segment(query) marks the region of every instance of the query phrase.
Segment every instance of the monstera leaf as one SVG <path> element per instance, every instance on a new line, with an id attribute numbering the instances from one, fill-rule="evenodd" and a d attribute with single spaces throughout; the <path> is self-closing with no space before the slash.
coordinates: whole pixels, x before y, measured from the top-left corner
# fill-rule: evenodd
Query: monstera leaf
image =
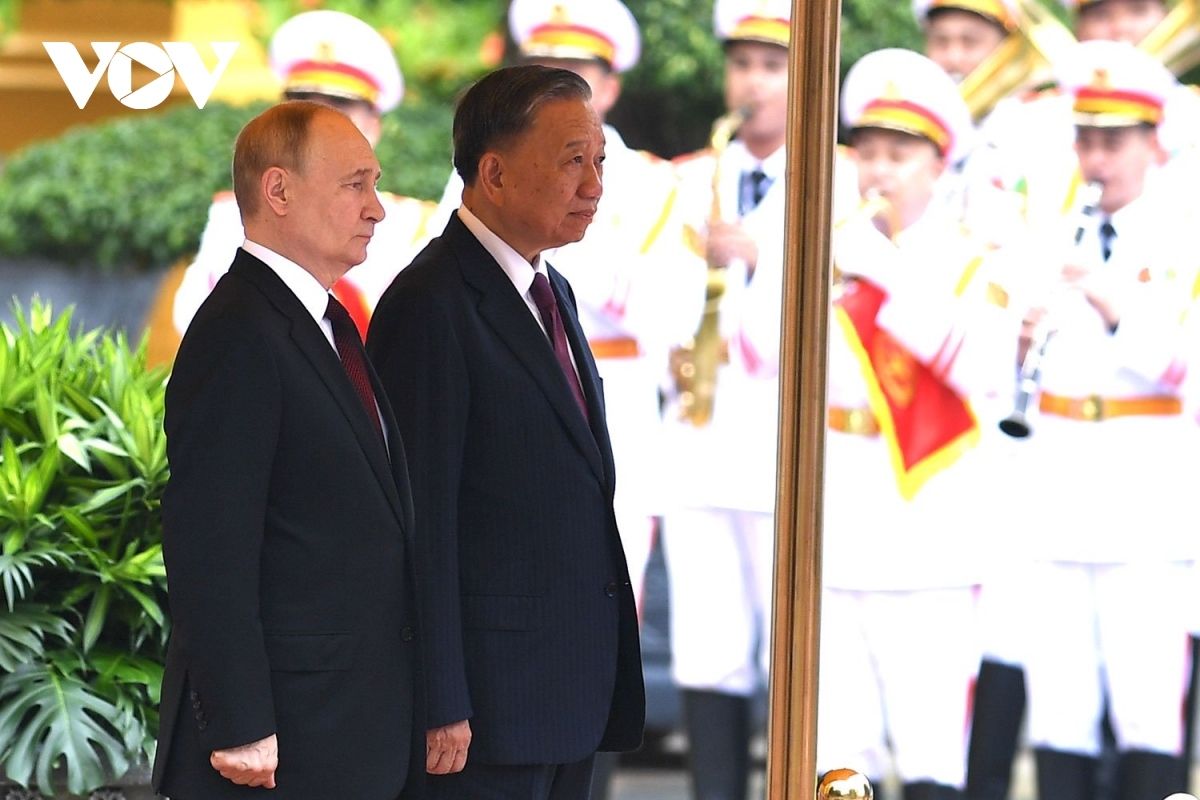
<path id="1" fill-rule="evenodd" d="M 48 664 L 36 664 L 23 667 L 0 678 L 0 755 L 9 779 L 27 787 L 34 779 L 43 792 L 56 783 L 55 774 L 65 774 L 67 790 L 73 794 L 82 794 L 104 783 L 107 775 L 122 775 L 129 769 L 130 737 L 137 738 L 136 723 L 129 714 L 93 692 L 87 683 Z"/>

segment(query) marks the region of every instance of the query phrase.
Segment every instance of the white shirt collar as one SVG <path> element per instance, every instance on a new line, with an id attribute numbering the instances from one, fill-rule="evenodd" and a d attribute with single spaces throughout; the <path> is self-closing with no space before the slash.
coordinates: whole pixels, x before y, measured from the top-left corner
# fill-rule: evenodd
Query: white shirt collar
<path id="1" fill-rule="evenodd" d="M 741 171 L 750 172 L 758 168 L 769 178 L 776 179 L 784 174 L 786 167 L 786 147 L 780 147 L 761 161 L 751 154 L 740 140 L 735 139 L 730 145 L 727 152 Z"/>
<path id="2" fill-rule="evenodd" d="M 522 297 L 527 295 L 537 272 L 547 273 L 540 254 L 534 257 L 533 265 L 529 262 L 483 223 L 464 205 L 457 210 L 459 217 L 466 227 L 497 262 Z"/>
<path id="3" fill-rule="evenodd" d="M 322 325 L 328 304 L 329 293 L 312 274 L 294 262 L 266 247 L 246 238 L 242 245 L 242 249 L 260 260 L 276 273 L 292 293 L 296 296 L 318 325 Z"/>

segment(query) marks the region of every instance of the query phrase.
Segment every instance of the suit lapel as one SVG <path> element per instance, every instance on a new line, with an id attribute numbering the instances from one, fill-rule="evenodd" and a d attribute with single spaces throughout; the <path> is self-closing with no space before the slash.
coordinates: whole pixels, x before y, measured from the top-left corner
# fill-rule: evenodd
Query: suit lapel
<path id="1" fill-rule="evenodd" d="M 565 278 L 551 266 L 547 265 L 550 282 L 554 292 L 569 344 L 573 352 L 580 381 L 588 407 L 588 420 L 593 438 L 601 453 L 603 460 L 611 475 L 611 445 L 608 437 L 603 389 L 596 364 L 578 319 L 573 295 Z"/>
<path id="2" fill-rule="evenodd" d="M 352 428 L 378 480 L 403 526 L 404 514 L 388 461 L 388 454 L 338 357 L 321 330 L 298 299 L 268 266 L 240 249 L 231 270 L 256 286 L 279 312 L 291 321 L 290 334 L 299 351 L 310 364 L 336 401 Z M 372 382 L 381 411 L 386 407 L 386 400 L 371 370 L 372 375 Z M 384 416 L 390 436 L 398 436 L 389 411 Z"/>
<path id="3" fill-rule="evenodd" d="M 464 279 L 481 293 L 478 308 L 482 317 L 514 354 L 536 381 L 571 437 L 599 479 L 604 480 L 605 474 L 600 449 L 577 404 L 548 339 L 502 269 L 455 214 L 446 231 L 462 269 Z M 583 383 L 590 414 L 596 408 L 594 397 L 595 383 L 593 374 L 592 391 Z"/>

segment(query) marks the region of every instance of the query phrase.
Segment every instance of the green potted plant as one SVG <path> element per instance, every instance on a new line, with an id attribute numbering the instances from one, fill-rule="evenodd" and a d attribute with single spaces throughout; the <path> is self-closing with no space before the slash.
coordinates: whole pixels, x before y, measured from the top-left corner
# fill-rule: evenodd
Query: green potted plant
<path id="1" fill-rule="evenodd" d="M 55 318 L 50 307 L 34 299 L 27 312 L 14 306 L 15 326 L 0 325 L 0 767 L 0 777 L 48 795 L 81 795 L 121 777 L 133 766 L 148 763 L 157 731 L 157 700 L 166 640 L 165 582 L 158 508 L 168 473 L 162 420 L 166 370 L 146 368 L 145 344 L 132 349 L 123 334 L 73 331 L 70 309 Z"/>

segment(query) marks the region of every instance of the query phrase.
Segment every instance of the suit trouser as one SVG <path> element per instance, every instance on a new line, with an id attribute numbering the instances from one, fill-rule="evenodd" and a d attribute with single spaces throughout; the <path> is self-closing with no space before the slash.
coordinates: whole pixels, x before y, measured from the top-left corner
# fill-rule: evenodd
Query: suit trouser
<path id="1" fill-rule="evenodd" d="M 594 759 L 593 755 L 581 761 L 569 764 L 535 765 L 495 765 L 472 762 L 470 758 L 462 771 L 448 775 L 429 775 L 428 780 L 428 797 L 432 800 L 586 800 L 590 797 Z"/>
<path id="2" fill-rule="evenodd" d="M 663 518 L 664 553 L 669 585 L 672 668 L 674 679 L 683 688 L 715 691 L 749 697 L 761 686 L 769 664 L 770 624 L 773 572 L 774 520 L 770 513 L 716 509 L 674 511 Z"/>
<path id="3" fill-rule="evenodd" d="M 1180 754 L 1184 729 L 1181 710 L 1190 675 L 1190 649 L 1184 605 L 1189 596 L 1190 565 L 1177 563 L 1096 564 L 1042 561 L 1032 567 L 1029 587 L 1036 612 L 1029 617 L 1029 645 L 1025 650 L 1029 700 L 1029 738 L 1032 746 L 1096 757 L 1101 748 L 1100 724 L 1106 699 L 1118 750 Z"/>
<path id="4" fill-rule="evenodd" d="M 979 661 L 974 639 L 974 598 L 971 586 L 907 591 L 857 591 L 828 588 L 823 592 L 820 667 L 817 767 L 822 771 L 848 766 L 873 777 L 889 772 L 883 760 L 889 742 L 902 783 L 927 782 L 961 788 L 965 780 L 966 738 L 970 685 Z"/>

